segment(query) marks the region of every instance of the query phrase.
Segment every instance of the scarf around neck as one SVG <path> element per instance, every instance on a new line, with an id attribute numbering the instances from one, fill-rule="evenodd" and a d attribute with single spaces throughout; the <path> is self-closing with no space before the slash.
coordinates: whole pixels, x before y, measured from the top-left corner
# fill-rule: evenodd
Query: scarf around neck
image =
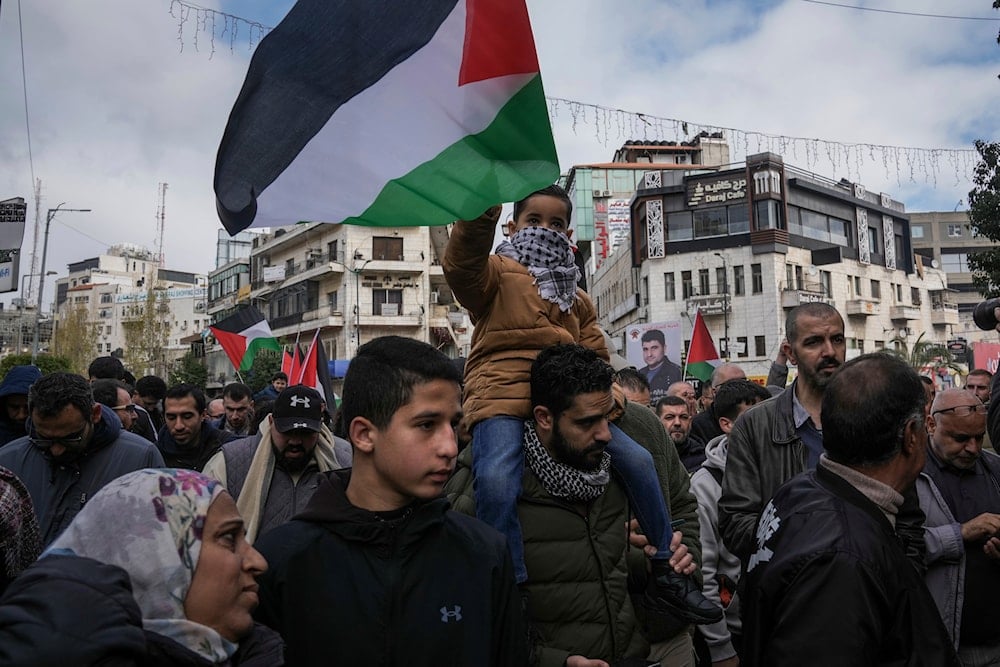
<path id="1" fill-rule="evenodd" d="M 526 227 L 513 235 L 510 240 L 502 242 L 497 248 L 497 254 L 512 259 L 525 266 L 533 277 L 542 298 L 558 305 L 562 312 L 567 312 L 571 309 L 576 298 L 577 283 L 580 279 L 580 272 L 575 263 L 573 248 L 566 235 L 541 227 Z"/>
<path id="2" fill-rule="evenodd" d="M 201 550 L 204 525 L 210 505 L 225 490 L 221 483 L 194 471 L 178 469 L 145 469 L 123 475 L 109 483 L 94 495 L 43 555 L 58 554 L 86 557 L 124 569 L 129 574 L 133 596 L 141 612 L 143 628 L 167 637 L 191 650 L 215 664 L 225 663 L 238 648 L 213 629 L 187 619 L 184 610 L 184 601 L 190 588 Z"/>
<path id="3" fill-rule="evenodd" d="M 553 496 L 572 502 L 588 502 L 597 498 L 603 493 L 610 479 L 610 468 L 611 458 L 608 452 L 604 452 L 598 468 L 593 471 L 583 471 L 554 460 L 540 442 L 533 421 L 526 421 L 524 432 L 524 444 L 526 463 L 539 479 L 544 489 Z"/>

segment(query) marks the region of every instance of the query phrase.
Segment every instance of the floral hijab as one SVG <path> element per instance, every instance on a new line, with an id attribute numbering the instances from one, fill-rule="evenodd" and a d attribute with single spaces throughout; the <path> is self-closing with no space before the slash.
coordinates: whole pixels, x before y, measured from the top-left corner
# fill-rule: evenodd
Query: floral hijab
<path id="1" fill-rule="evenodd" d="M 238 647 L 221 637 L 214 629 L 185 619 L 184 604 L 202 546 L 202 534 L 209 506 L 224 489 L 222 484 L 197 472 L 179 469 L 145 469 L 126 474 L 109 483 L 86 504 L 62 535 L 53 542 L 46 553 L 71 553 L 123 568 L 129 574 L 135 599 L 142 613 L 143 628 L 170 638 L 215 663 L 225 662 Z"/>

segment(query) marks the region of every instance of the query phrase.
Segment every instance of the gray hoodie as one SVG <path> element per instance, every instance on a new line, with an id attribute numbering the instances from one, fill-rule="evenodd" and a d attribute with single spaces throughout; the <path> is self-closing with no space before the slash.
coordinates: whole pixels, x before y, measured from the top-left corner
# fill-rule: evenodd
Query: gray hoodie
<path id="1" fill-rule="evenodd" d="M 718 501 L 722 492 L 721 483 L 716 479 L 725 469 L 728 452 L 727 435 L 722 435 L 712 439 L 705 447 L 706 459 L 701 468 L 695 471 L 691 478 L 691 490 L 698 500 L 698 512 L 702 550 L 702 573 L 704 577 L 703 593 L 709 599 L 723 607 L 725 611 L 725 618 L 715 623 L 700 626 L 700 630 L 706 639 L 713 663 L 735 656 L 736 652 L 731 641 L 731 633 L 740 634 L 742 628 L 739 612 L 739 600 L 735 593 L 740 574 L 740 560 L 726 549 L 721 540 L 718 521 Z M 721 580 L 726 582 L 724 588 L 728 591 L 729 605 L 723 604 Z"/>

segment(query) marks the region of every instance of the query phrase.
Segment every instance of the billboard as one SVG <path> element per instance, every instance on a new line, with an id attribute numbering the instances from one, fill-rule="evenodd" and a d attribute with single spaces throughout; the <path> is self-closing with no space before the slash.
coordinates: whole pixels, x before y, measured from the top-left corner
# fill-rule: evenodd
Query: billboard
<path id="1" fill-rule="evenodd" d="M 22 198 L 19 197 L 0 201 L 0 292 L 13 292 L 18 290 L 19 260 L 26 219 L 26 201 Z"/>
<path id="2" fill-rule="evenodd" d="M 626 342 L 625 355 L 627 359 L 650 383 L 651 403 L 665 396 L 669 385 L 682 379 L 682 370 L 680 364 L 683 347 L 680 319 L 653 323 L 630 325 L 626 330 Z"/>

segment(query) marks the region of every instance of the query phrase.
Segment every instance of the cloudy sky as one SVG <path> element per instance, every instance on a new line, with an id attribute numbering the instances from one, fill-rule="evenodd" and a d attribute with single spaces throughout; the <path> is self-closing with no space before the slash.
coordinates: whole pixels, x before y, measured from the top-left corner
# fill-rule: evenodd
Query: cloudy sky
<path id="1" fill-rule="evenodd" d="M 810 0 L 528 0 L 547 96 L 582 104 L 550 103 L 556 142 L 564 171 L 574 164 L 608 161 L 625 138 L 684 139 L 673 119 L 687 121 L 689 133 L 703 127 L 740 129 L 730 135 L 734 160 L 763 149 L 784 153 L 787 162 L 834 179 L 846 177 L 906 202 L 908 210 L 953 210 L 970 188 L 972 141 L 1000 139 L 1000 49 L 996 42 L 1000 16 L 987 0 L 839 0 L 835 2 L 891 11 L 978 17 L 989 20 L 953 20 L 837 7 Z M 213 268 L 218 223 L 212 189 L 215 152 L 259 34 L 245 23 L 228 21 L 164 0 L 101 0 L 89 3 L 43 0 L 20 2 L 6 0 L 0 12 L 0 200 L 21 195 L 30 202 L 22 272 L 29 271 L 34 216 L 33 177 L 42 181 L 41 214 L 60 203 L 93 212 L 59 214 L 52 223 L 47 268 L 65 275 L 67 263 L 98 255 L 113 243 L 128 242 L 155 247 L 159 182 L 168 182 L 164 250 L 169 267 L 203 274 Z M 268 27 L 276 25 L 293 2 L 289 0 L 202 0 L 198 6 L 232 14 Z M 935 157 L 926 151 L 879 150 L 867 145 L 955 149 Z M 21 34 L 28 100 L 23 96 Z M 862 144 L 848 152 L 839 145 Z"/>

